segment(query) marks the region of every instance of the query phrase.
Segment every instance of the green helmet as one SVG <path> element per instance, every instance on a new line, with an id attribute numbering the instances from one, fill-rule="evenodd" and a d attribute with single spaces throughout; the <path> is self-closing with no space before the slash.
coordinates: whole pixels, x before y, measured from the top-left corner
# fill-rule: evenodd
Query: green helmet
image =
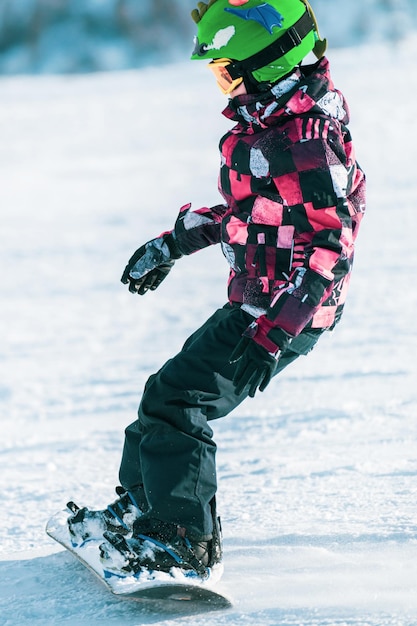
<path id="1" fill-rule="evenodd" d="M 208 4 L 200 2 L 192 14 L 198 30 L 195 40 L 195 48 L 192 55 L 192 60 L 228 58 L 235 62 L 233 69 L 236 77 L 249 71 L 257 83 L 274 82 L 290 72 L 313 49 L 317 57 L 322 58 L 326 48 L 326 42 L 320 40 L 317 24 L 314 14 L 307 0 L 210 0 Z"/>

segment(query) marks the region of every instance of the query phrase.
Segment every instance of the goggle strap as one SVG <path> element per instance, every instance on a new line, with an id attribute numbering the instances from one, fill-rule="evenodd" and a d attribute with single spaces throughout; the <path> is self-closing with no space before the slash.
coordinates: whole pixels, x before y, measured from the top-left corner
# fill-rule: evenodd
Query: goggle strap
<path id="1" fill-rule="evenodd" d="M 323 57 L 327 48 L 327 40 L 321 38 L 318 25 L 317 19 L 314 12 L 309 0 L 301 0 L 306 7 L 312 19 L 314 24 L 314 28 L 316 32 L 317 38 L 313 51 L 318 60 Z"/>
<path id="2" fill-rule="evenodd" d="M 257 53 L 241 61 L 235 61 L 228 65 L 227 69 L 231 77 L 235 79 L 241 76 L 245 72 L 251 72 L 265 66 L 269 63 L 282 57 L 295 47 L 299 45 L 307 34 L 316 29 L 315 28 L 313 21 L 307 9 L 296 23 L 280 37 L 265 48 Z"/>

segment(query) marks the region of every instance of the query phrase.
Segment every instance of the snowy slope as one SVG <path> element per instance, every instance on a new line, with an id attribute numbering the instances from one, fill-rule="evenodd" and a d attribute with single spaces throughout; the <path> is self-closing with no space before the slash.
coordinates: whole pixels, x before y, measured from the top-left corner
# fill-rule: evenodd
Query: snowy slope
<path id="1" fill-rule="evenodd" d="M 144 381 L 225 298 L 226 264 L 218 248 L 181 260 L 159 291 L 136 299 L 118 281 L 132 250 L 173 223 L 178 207 L 191 200 L 195 207 L 217 203 L 217 140 L 229 124 L 220 114 L 224 103 L 203 63 L 131 72 L 67 78 L 12 78 L 0 80 L 1 333 L 0 352 L 0 409 L 2 432 L 0 448 L 0 623 L 5 626 L 62 624 L 267 625 L 417 625 L 417 365 L 414 206 L 416 194 L 417 135 L 414 105 L 416 41 L 411 39 L 393 52 L 372 48 L 330 52 L 336 82 L 349 98 L 358 156 L 369 178 L 369 207 L 359 240 L 355 271 L 344 321 L 333 334 L 324 337 L 314 352 L 288 370 L 263 393 L 214 425 L 218 446 L 219 504 L 224 526 L 226 569 L 222 587 L 234 597 L 235 607 L 226 613 L 198 616 L 153 614 L 113 598 L 76 562 L 44 535 L 45 520 L 70 499 L 99 508 L 113 499 L 124 427 L 134 418 Z"/>

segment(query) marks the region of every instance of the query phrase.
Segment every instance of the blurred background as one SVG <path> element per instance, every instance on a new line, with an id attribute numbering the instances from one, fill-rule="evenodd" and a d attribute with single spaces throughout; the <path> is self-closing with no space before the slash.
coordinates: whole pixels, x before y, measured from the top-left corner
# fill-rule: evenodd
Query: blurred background
<path id="1" fill-rule="evenodd" d="M 191 52 L 195 29 L 189 13 L 197 4 L 196 0 L 0 0 L 0 73 L 8 75 L 17 74 L 63 74 L 119 70 L 174 62 L 185 59 Z M 327 37 L 332 47 L 345 47 L 365 43 L 386 41 L 395 46 L 417 28 L 417 0 L 311 0 L 319 21 L 321 34 Z"/>

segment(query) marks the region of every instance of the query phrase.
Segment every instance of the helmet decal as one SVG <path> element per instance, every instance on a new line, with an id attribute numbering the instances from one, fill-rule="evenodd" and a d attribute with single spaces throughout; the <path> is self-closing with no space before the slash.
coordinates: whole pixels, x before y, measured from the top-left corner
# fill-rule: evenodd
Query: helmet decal
<path id="1" fill-rule="evenodd" d="M 204 51 L 213 50 L 218 50 L 227 45 L 231 39 L 235 34 L 235 26 L 230 26 L 223 29 L 220 29 L 215 35 L 213 39 L 211 44 L 204 44 Z"/>
<path id="2" fill-rule="evenodd" d="M 251 20 L 255 21 L 265 28 L 272 36 L 274 25 L 282 29 L 284 18 L 274 7 L 266 3 L 265 3 L 258 6 L 247 9 L 241 9 L 225 8 L 224 10 L 233 14 L 246 20 Z"/>

